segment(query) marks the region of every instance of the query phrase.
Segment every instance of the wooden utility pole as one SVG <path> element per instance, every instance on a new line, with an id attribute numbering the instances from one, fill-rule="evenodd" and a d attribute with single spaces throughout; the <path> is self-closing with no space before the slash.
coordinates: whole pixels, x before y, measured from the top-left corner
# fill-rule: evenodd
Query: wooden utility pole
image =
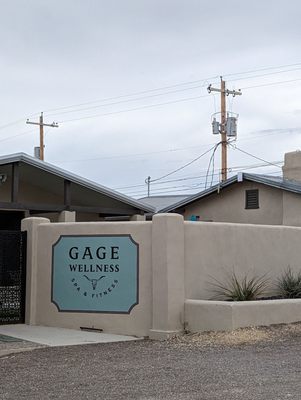
<path id="1" fill-rule="evenodd" d="M 145 179 L 145 183 L 147 184 L 147 197 L 150 197 L 150 188 L 151 178 L 149 175 L 148 178 Z"/>
<path id="2" fill-rule="evenodd" d="M 41 112 L 41 114 L 39 118 L 39 122 L 32 122 L 27 119 L 26 124 L 28 124 L 39 125 L 40 129 L 40 157 L 39 155 L 40 160 L 44 161 L 44 126 L 53 127 L 58 127 L 58 124 L 54 122 L 52 124 L 48 124 L 44 123 L 43 118 L 43 112 Z"/>
<path id="3" fill-rule="evenodd" d="M 226 92 L 225 94 L 226 87 L 225 82 L 221 77 L 221 147 L 222 145 L 221 154 L 222 152 L 221 159 L 221 173 L 222 181 L 225 181 L 227 178 L 227 144 L 226 123 Z"/>
<path id="4" fill-rule="evenodd" d="M 227 141 L 226 118 L 226 96 L 232 94 L 234 98 L 237 95 L 241 95 L 242 93 L 239 89 L 238 91 L 226 89 L 226 82 L 221 78 L 221 85 L 220 89 L 218 88 L 214 88 L 209 84 L 208 91 L 209 93 L 213 92 L 221 92 L 221 122 L 220 126 L 221 142 L 221 180 L 224 181 L 227 179 L 227 146 L 228 142 Z"/>

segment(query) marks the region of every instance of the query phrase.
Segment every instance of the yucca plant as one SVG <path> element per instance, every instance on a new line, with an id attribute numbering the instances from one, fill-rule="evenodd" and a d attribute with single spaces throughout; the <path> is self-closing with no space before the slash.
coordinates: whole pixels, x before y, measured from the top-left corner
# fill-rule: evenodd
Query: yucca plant
<path id="1" fill-rule="evenodd" d="M 225 284 L 214 278 L 210 283 L 213 288 L 214 295 L 212 299 L 220 300 L 233 301 L 249 301 L 258 299 L 264 295 L 268 287 L 269 279 L 265 276 L 255 276 L 250 278 L 246 275 L 239 279 L 234 271 L 226 278 Z"/>
<path id="2" fill-rule="evenodd" d="M 276 285 L 277 291 L 282 298 L 301 298 L 301 271 L 295 273 L 292 271 L 290 266 L 289 266 L 276 281 Z"/>

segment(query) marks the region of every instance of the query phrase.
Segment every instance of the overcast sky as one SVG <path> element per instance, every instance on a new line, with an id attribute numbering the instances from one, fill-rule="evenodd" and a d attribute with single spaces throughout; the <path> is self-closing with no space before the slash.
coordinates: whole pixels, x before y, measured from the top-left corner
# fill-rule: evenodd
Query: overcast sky
<path id="1" fill-rule="evenodd" d="M 44 110 L 45 122 L 57 121 L 60 128 L 47 128 L 45 136 L 45 160 L 72 172 L 112 188 L 142 185 L 120 191 L 141 198 L 146 192 L 145 179 L 148 175 L 155 180 L 188 163 L 211 148 L 220 138 L 211 134 L 211 117 L 220 107 L 220 96 L 206 93 L 209 82 L 219 88 L 219 76 L 223 75 L 229 89 L 242 89 L 243 95 L 227 99 L 227 109 L 239 114 L 237 147 L 270 162 L 281 161 L 285 152 L 301 149 L 301 27 L 300 23 L 301 3 L 297 0 L 284 1 L 270 0 L 251 2 L 238 1 L 172 0 L 0 0 L 1 74 L 0 107 L 0 133 L 1 155 L 23 152 L 33 155 L 33 147 L 39 145 L 38 127 L 25 124 L 26 118 L 36 122 L 40 112 Z M 151 185 L 152 194 L 192 193 L 203 189 L 210 156 L 211 152 L 181 171 Z M 261 162 L 236 149 L 228 149 L 228 167 L 255 165 Z M 255 173 L 281 173 L 280 167 L 273 166 L 246 170 Z M 215 155 L 214 172 L 217 174 L 220 166 L 220 149 Z M 212 163 L 206 185 L 216 181 L 218 175 L 212 175 Z M 201 176 L 194 179 L 176 180 Z"/>

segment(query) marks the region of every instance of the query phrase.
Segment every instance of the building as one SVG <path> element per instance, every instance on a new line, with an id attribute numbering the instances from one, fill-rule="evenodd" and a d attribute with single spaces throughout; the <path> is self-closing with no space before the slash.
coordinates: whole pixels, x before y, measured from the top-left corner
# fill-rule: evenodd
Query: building
<path id="1" fill-rule="evenodd" d="M 0 230 L 19 230 L 21 218 L 32 216 L 43 216 L 49 218 L 52 222 L 93 221 L 100 221 L 112 217 L 117 218 L 138 219 L 146 213 L 154 213 L 154 208 L 117 192 L 66 171 L 48 163 L 22 153 L 0 157 Z"/>
<path id="2" fill-rule="evenodd" d="M 278 225 L 301 226 L 301 151 L 285 153 L 285 160 L 283 168 L 283 176 L 274 177 L 274 176 L 244 173 L 239 174 L 230 178 L 224 182 L 189 197 L 159 210 L 160 213 L 172 212 L 182 214 L 186 220 L 194 220 L 220 222 L 247 223 L 253 224 Z"/>
<path id="3" fill-rule="evenodd" d="M 159 211 L 161 209 L 169 206 L 185 199 L 189 196 L 187 195 L 155 195 L 153 196 L 149 196 L 141 198 L 139 198 L 139 201 L 155 208 L 155 211 Z"/>

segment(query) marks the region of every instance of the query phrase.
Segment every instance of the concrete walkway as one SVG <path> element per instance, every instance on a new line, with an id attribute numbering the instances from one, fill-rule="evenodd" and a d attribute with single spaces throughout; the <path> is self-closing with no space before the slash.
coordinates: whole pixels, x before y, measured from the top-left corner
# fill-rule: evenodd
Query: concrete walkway
<path id="1" fill-rule="evenodd" d="M 78 345 L 96 343 L 120 342 L 127 341 L 138 340 L 140 339 L 132 336 L 115 335 L 111 334 L 76 330 L 60 328 L 37 326 L 33 326 L 22 324 L 15 325 L 0 325 L 0 334 L 9 336 L 43 345 L 54 347 L 59 346 L 63 346 Z"/>

